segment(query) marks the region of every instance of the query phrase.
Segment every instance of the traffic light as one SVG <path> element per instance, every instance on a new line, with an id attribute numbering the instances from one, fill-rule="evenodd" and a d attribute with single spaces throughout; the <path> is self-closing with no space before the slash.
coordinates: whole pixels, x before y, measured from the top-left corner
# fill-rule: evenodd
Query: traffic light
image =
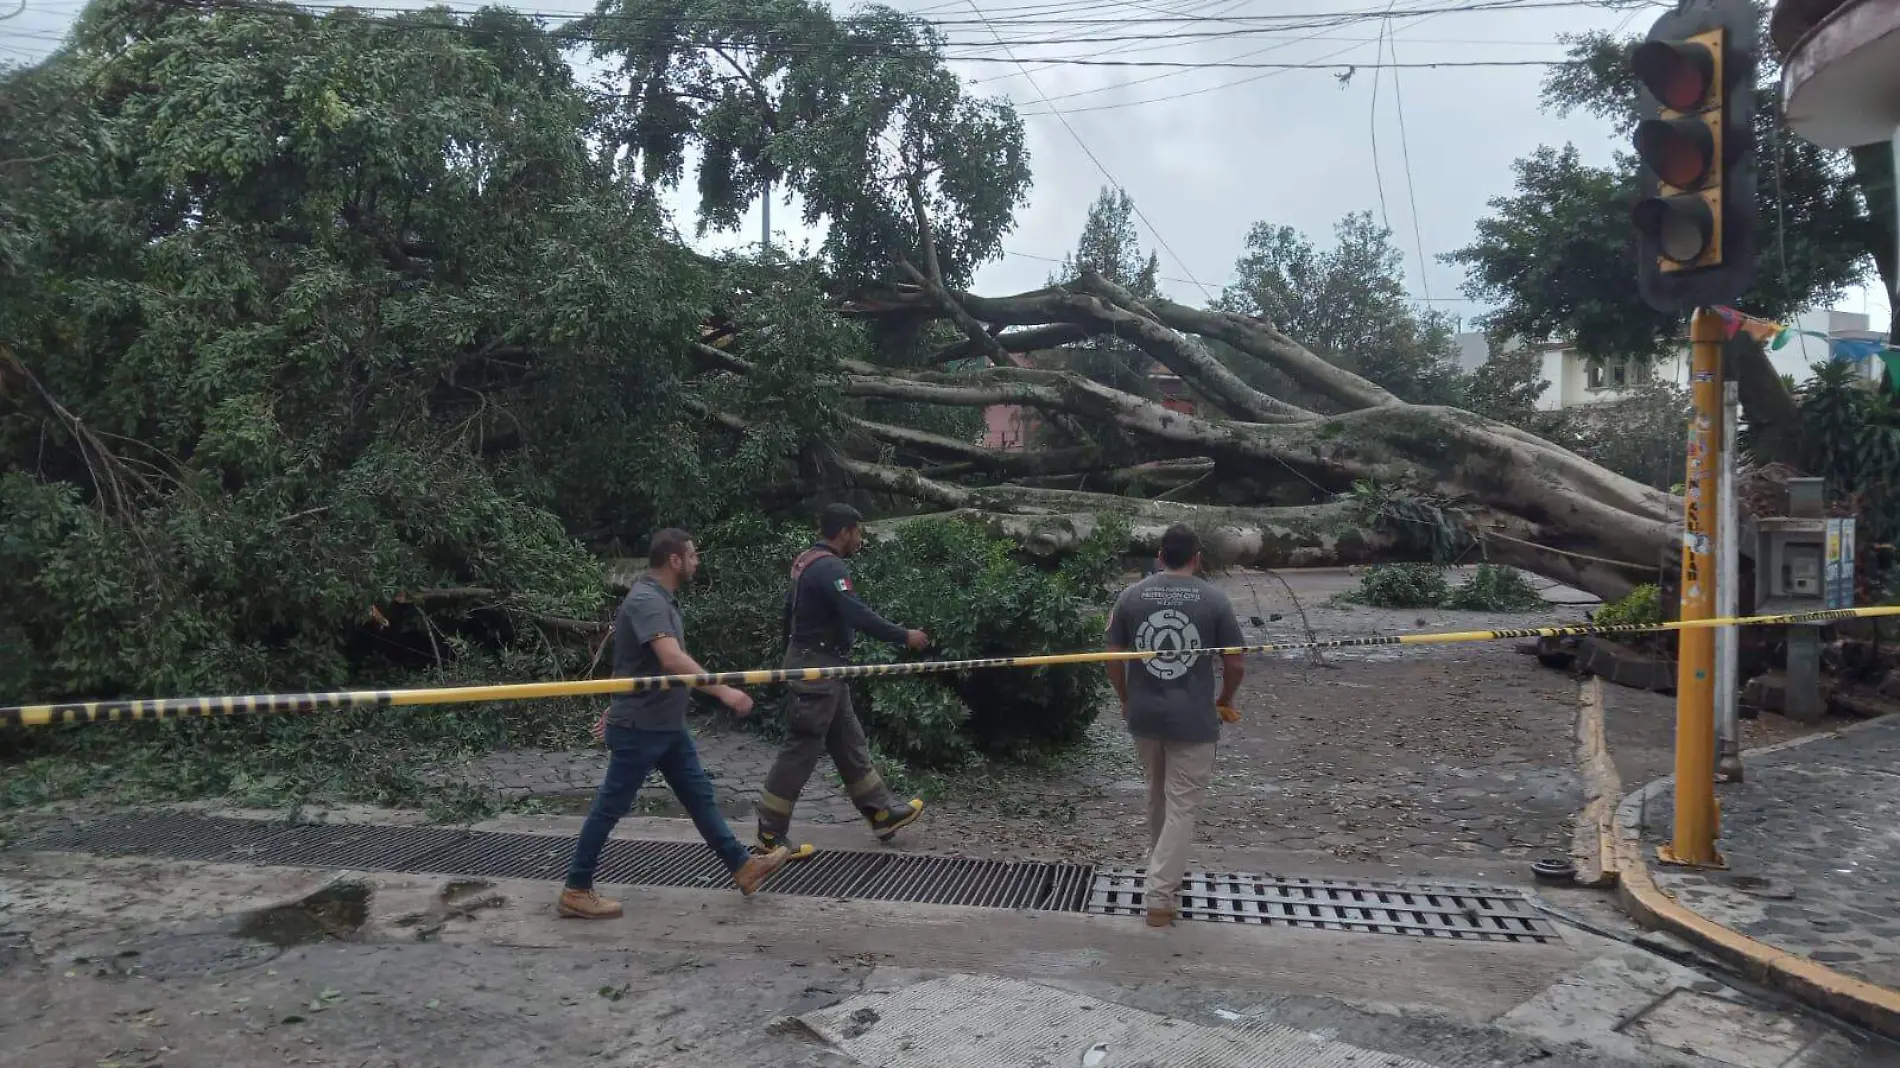
<path id="1" fill-rule="evenodd" d="M 1640 119 L 1633 139 L 1640 162 L 1642 195 L 1630 213 L 1638 234 L 1638 282 L 1645 301 L 1658 310 L 1677 312 L 1739 300 L 1753 281 L 1756 245 L 1753 227 L 1755 192 L 1752 122 L 1757 43 L 1757 10 L 1752 0 L 1683 0 L 1677 9 L 1661 17 L 1632 56 L 1631 66 L 1638 82 Z"/>

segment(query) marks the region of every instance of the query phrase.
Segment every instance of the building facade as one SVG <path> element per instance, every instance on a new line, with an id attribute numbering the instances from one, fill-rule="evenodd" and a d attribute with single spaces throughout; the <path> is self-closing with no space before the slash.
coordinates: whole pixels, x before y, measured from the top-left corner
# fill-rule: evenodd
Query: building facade
<path id="1" fill-rule="evenodd" d="M 1649 381 L 1666 381 L 1687 389 L 1689 382 L 1689 356 L 1686 342 L 1678 351 L 1647 363 L 1633 359 L 1600 359 L 1587 356 L 1563 341 L 1532 346 L 1539 358 L 1540 376 L 1545 386 L 1536 404 L 1540 410 L 1553 411 L 1613 403 L 1629 396 L 1631 390 Z M 1776 370 L 1800 384 L 1813 376 L 1814 366 L 1833 359 L 1833 346 L 1806 333 L 1797 333 L 1783 348 L 1767 353 Z M 1871 329 L 1867 314 L 1830 310 L 1804 314 L 1791 323 L 1796 330 L 1824 334 L 1831 340 L 1883 339 L 1885 335 Z M 1491 357 L 1491 341 L 1480 331 L 1458 335 L 1460 369 L 1473 372 Z M 1864 356 L 1853 361 L 1858 374 L 1871 380 L 1881 378 L 1885 367 L 1878 358 Z M 1505 352 L 1522 351 L 1524 343 L 1515 341 L 1506 344 Z"/>

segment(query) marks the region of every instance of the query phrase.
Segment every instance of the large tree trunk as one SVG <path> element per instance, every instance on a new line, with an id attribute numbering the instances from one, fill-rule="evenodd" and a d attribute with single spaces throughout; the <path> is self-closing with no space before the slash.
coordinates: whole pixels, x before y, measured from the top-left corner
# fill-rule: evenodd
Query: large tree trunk
<path id="1" fill-rule="evenodd" d="M 1677 535 L 1681 502 L 1519 429 L 1452 408 L 1413 405 L 1308 350 L 1269 323 L 1225 312 L 1194 309 L 1159 298 L 1142 300 L 1091 273 L 1072 285 L 993 299 L 947 290 L 914 270 L 915 284 L 848 304 L 847 315 L 946 318 L 965 336 L 943 355 L 1019 353 L 1053 341 L 1111 338 L 1131 342 L 1182 378 L 1207 405 L 1192 414 L 1066 372 L 997 365 L 969 372 L 907 371 L 842 361 L 838 389 L 847 398 L 968 407 L 1023 406 L 1064 422 L 1076 443 L 1049 450 L 998 450 L 848 415 L 833 471 L 868 489 L 981 520 L 1036 553 L 1055 554 L 1071 549 L 1111 516 L 1127 524 L 1131 551 L 1150 552 L 1169 523 L 1186 522 L 1201 530 L 1218 562 L 1231 565 L 1306 566 L 1417 558 L 1433 540 L 1420 526 L 1449 523 L 1487 559 L 1512 564 L 1611 598 L 1654 578 Z M 1208 353 L 1202 339 L 1216 339 L 1348 411 L 1322 416 L 1255 390 Z M 747 374 L 742 356 L 701 352 L 708 368 Z M 1436 519 L 1378 502 L 1422 498 L 1437 502 Z M 1083 426 L 1112 428 L 1109 440 L 1084 440 Z"/>

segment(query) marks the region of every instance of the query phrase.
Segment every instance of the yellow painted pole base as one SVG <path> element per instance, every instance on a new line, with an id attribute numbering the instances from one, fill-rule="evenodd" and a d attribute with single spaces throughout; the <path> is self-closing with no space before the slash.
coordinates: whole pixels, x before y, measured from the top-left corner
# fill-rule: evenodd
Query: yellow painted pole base
<path id="1" fill-rule="evenodd" d="M 1727 870 L 1728 866 L 1725 859 L 1719 851 L 1712 851 L 1713 860 L 1705 863 L 1685 862 L 1677 859 L 1672 846 L 1668 844 L 1657 845 L 1657 855 L 1660 862 L 1665 865 L 1698 870 Z"/>

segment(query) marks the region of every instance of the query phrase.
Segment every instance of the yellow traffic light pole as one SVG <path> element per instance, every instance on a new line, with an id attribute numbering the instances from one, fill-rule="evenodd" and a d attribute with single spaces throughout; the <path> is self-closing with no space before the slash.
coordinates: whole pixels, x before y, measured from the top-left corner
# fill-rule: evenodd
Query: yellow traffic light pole
<path id="1" fill-rule="evenodd" d="M 1630 210 L 1637 237 L 1638 290 L 1649 307 L 1674 315 L 1690 309 L 1692 416 L 1688 430 L 1679 618 L 1684 622 L 1713 619 L 1720 572 L 1716 554 L 1723 419 L 1723 324 L 1711 306 L 1734 302 L 1751 290 L 1755 269 L 1752 97 L 1758 63 L 1759 13 L 1753 0 L 1680 0 L 1660 16 L 1630 57 L 1630 69 L 1640 87 L 1634 140 L 1643 195 Z M 1700 628 L 1679 638 L 1673 839 L 1658 851 L 1665 862 L 1702 867 L 1724 866 L 1715 846 L 1720 820 L 1713 787 L 1716 763 L 1714 631 Z"/>
<path id="2" fill-rule="evenodd" d="M 1692 414 L 1688 431 L 1679 619 L 1686 621 L 1712 618 L 1718 577 L 1713 539 L 1718 505 L 1718 452 L 1722 438 L 1723 394 L 1721 355 L 1724 331 L 1719 316 L 1709 308 L 1696 308 L 1691 319 L 1691 378 Z M 1707 629 L 1679 632 L 1673 840 L 1657 850 L 1663 862 L 1700 867 L 1725 866 L 1715 847 L 1719 816 L 1713 790 L 1716 754 L 1714 706 L 1714 633 Z"/>

